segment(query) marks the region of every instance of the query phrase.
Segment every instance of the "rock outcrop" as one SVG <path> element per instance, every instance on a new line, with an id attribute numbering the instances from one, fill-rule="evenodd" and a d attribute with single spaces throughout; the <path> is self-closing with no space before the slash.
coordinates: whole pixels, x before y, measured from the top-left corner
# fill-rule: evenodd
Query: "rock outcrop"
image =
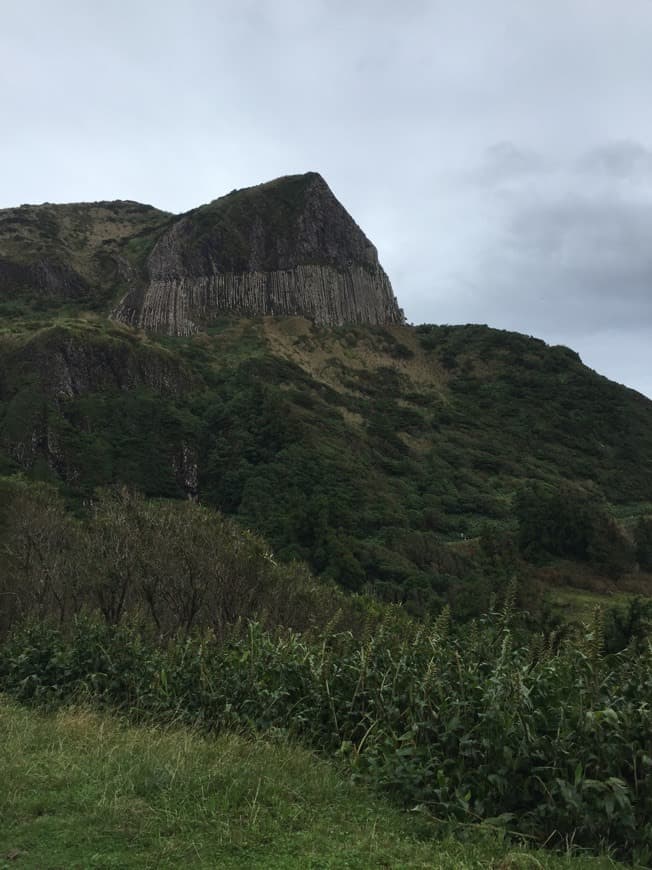
<path id="1" fill-rule="evenodd" d="M 96 473 L 89 465 L 98 464 L 100 477 L 121 461 L 120 455 L 133 440 L 135 431 L 155 441 L 156 419 L 150 420 L 145 414 L 135 421 L 133 413 L 137 406 L 129 397 L 137 394 L 139 405 L 144 399 L 153 407 L 173 409 L 180 398 L 193 390 L 201 381 L 178 357 L 156 344 L 137 338 L 130 330 L 113 325 L 100 330 L 89 326 L 72 328 L 59 326 L 38 330 L 31 336 L 0 336 L 0 469 L 3 455 L 17 468 L 30 473 L 38 463 L 57 476 L 73 484 L 85 475 Z M 152 449 L 159 458 L 162 473 L 174 482 L 175 491 L 194 498 L 198 488 L 197 451 L 190 432 L 177 422 L 172 409 L 166 419 L 172 422 L 165 439 Z"/>
<path id="2" fill-rule="evenodd" d="M 178 217 L 132 201 L 29 205 L 0 210 L 0 315 L 13 316 L 30 311 L 51 313 L 60 308 L 109 313 L 114 319 L 153 332 L 182 336 L 200 330 L 221 314 L 230 312 L 244 316 L 299 315 L 324 325 L 357 324 L 380 325 L 402 323 L 404 319 L 375 248 L 317 173 L 306 173 L 236 191 Z"/>
<path id="3" fill-rule="evenodd" d="M 115 335 L 96 334 L 90 329 L 78 333 L 72 330 L 57 326 L 38 331 L 35 336 L 13 348 L 10 342 L 0 342 L 0 402 L 10 400 L 13 392 L 5 383 L 37 383 L 40 394 L 57 403 L 95 393 L 131 390 L 144 387 L 162 395 L 176 395 L 193 387 L 194 379 L 191 373 L 180 364 L 179 360 L 159 347 L 152 347 L 128 340 L 118 333 L 118 327 L 114 327 Z"/>
<path id="4" fill-rule="evenodd" d="M 179 218 L 159 238 L 146 261 L 147 283 L 130 289 L 112 314 L 116 319 L 148 330 L 178 335 L 191 334 L 222 312 L 236 312 L 246 316 L 265 315 L 302 315 L 320 324 L 335 325 L 353 323 L 377 325 L 399 323 L 404 320 L 388 278 L 379 263 L 376 249 L 342 206 L 319 174 L 286 177 L 260 186 L 234 192 Z"/>

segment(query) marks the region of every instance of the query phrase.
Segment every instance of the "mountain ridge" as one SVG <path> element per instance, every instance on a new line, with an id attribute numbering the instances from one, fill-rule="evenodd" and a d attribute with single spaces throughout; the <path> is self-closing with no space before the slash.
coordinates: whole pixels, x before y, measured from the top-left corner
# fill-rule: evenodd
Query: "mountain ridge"
<path id="1" fill-rule="evenodd" d="M 374 588 L 388 600 L 411 600 L 416 610 L 453 598 L 488 579 L 463 557 L 467 541 L 481 539 L 487 526 L 508 537 L 516 532 L 519 493 L 526 489 L 560 494 L 541 503 L 568 501 L 597 518 L 590 529 L 592 558 L 599 559 L 598 534 L 610 535 L 624 572 L 633 564 L 631 553 L 609 524 L 608 516 L 644 517 L 652 513 L 652 401 L 587 369 L 574 351 L 516 333 L 471 324 L 456 326 L 406 325 L 371 243 L 334 198 L 322 178 L 312 172 L 236 191 L 178 217 L 131 202 L 28 207 L 0 212 L 0 474 L 50 481 L 63 489 L 72 504 L 87 503 L 104 486 L 129 486 L 153 498 L 194 498 L 219 509 L 265 536 L 281 559 L 300 559 L 350 589 Z M 297 312 L 297 294 L 273 297 L 274 281 L 290 277 L 313 302 Z M 328 300 L 310 290 L 321 271 L 335 277 Z"/>
<path id="2" fill-rule="evenodd" d="M 288 176 L 231 193 L 177 216 L 127 200 L 82 204 L 26 206 L 0 211 L 0 304 L 14 291 L 36 298 L 41 309 L 45 299 L 76 305 L 91 302 L 94 308 L 109 312 L 114 319 L 154 332 L 185 335 L 203 329 L 214 316 L 230 311 L 252 316 L 273 314 L 305 316 L 321 324 L 366 323 L 380 325 L 405 321 L 374 247 L 317 172 Z"/>

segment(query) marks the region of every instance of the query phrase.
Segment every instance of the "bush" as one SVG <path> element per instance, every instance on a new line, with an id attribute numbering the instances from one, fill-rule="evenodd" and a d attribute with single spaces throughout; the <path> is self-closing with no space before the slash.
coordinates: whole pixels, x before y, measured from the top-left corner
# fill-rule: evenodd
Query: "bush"
<path id="1" fill-rule="evenodd" d="M 603 574 L 615 578 L 634 566 L 634 554 L 632 545 L 614 519 L 609 516 L 604 500 L 596 494 L 571 485 L 555 487 L 541 485 L 525 486 L 515 497 L 515 511 L 518 522 L 520 549 L 526 557 L 535 558 L 545 555 L 553 555 L 587 561 Z"/>
<path id="2" fill-rule="evenodd" d="M 196 723 L 212 730 L 281 731 L 347 760 L 356 777 L 384 789 L 408 806 L 420 806 L 436 816 L 464 822 L 481 821 L 515 830 L 545 843 L 607 849 L 646 863 L 652 855 L 652 759 L 649 752 L 652 712 L 647 702 L 652 690 L 651 649 L 627 649 L 615 656 L 601 656 L 602 632 L 599 620 L 582 643 L 555 645 L 539 638 L 524 646 L 514 642 L 508 606 L 463 633 L 452 634 L 447 612 L 429 626 L 408 626 L 402 617 L 389 611 L 383 623 L 358 641 L 349 633 L 325 633 L 310 640 L 292 632 L 268 633 L 252 622 L 244 635 L 219 640 L 210 635 L 179 638 L 159 647 L 135 628 L 77 621 L 70 633 L 37 624 L 18 632 L 0 649 L 0 689 L 26 701 L 60 703 L 81 696 L 141 718 Z"/>
<path id="3" fill-rule="evenodd" d="M 636 559 L 641 570 L 648 571 L 652 571 L 652 518 L 646 517 L 640 517 L 635 528 L 634 537 L 636 549 Z"/>
<path id="4" fill-rule="evenodd" d="M 336 617 L 341 627 L 353 628 L 373 606 L 359 597 L 348 596 L 326 582 L 316 582 L 302 564 L 277 562 L 266 542 L 214 511 L 191 502 L 152 502 L 126 490 L 109 490 L 100 494 L 79 519 L 66 510 L 57 492 L 46 486 L 12 482 L 0 487 L 0 563 L 0 638 L 14 625 L 29 619 L 48 619 L 59 625 L 67 625 L 76 613 L 100 613 L 107 624 L 118 624 L 128 617 L 138 617 L 160 636 L 188 635 L 195 630 L 209 628 L 219 637 L 236 622 L 256 618 L 268 627 L 282 626 L 305 630 Z"/>

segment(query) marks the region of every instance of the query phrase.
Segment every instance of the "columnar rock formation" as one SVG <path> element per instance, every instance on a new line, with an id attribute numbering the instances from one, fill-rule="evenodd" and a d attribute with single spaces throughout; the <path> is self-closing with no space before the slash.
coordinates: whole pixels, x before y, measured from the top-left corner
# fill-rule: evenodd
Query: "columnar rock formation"
<path id="1" fill-rule="evenodd" d="M 232 193 L 178 217 L 132 201 L 32 205 L 0 210 L 0 313 L 29 308 L 55 311 L 60 305 L 110 313 L 114 319 L 155 332 L 182 335 L 196 332 L 224 311 L 245 315 L 301 315 L 323 325 L 351 323 L 378 325 L 403 322 L 403 317 L 375 248 L 316 172 L 282 178 Z"/>
<path id="2" fill-rule="evenodd" d="M 246 315 L 302 315 L 320 324 L 337 325 L 347 323 L 387 324 L 404 322 L 388 278 L 378 261 L 377 251 L 316 172 L 281 179 L 256 187 L 234 192 L 179 218 L 159 237 L 146 262 L 147 282 L 130 290 L 112 314 L 117 319 L 149 330 L 183 335 L 194 332 L 221 312 L 236 312 Z"/>

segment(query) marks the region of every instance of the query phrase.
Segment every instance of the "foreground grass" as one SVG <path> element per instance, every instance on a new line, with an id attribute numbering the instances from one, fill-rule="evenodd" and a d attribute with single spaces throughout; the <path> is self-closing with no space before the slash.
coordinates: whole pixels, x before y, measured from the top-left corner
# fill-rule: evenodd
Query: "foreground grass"
<path id="1" fill-rule="evenodd" d="M 200 868 L 429 868 L 572 868 L 592 870 L 618 866 L 608 859 L 576 858 L 521 851 L 491 834 L 473 831 L 468 842 L 440 836 L 434 824 L 420 815 L 401 812 L 349 782 L 333 766 L 279 740 L 250 742 L 234 735 L 208 739 L 186 730 L 165 730 L 149 727 L 128 727 L 116 719 L 77 708 L 53 714 L 42 714 L 19 707 L 0 696 L 0 763 L 4 786 L 0 794 L 0 868 L 151 868 L 184 866 Z"/>

